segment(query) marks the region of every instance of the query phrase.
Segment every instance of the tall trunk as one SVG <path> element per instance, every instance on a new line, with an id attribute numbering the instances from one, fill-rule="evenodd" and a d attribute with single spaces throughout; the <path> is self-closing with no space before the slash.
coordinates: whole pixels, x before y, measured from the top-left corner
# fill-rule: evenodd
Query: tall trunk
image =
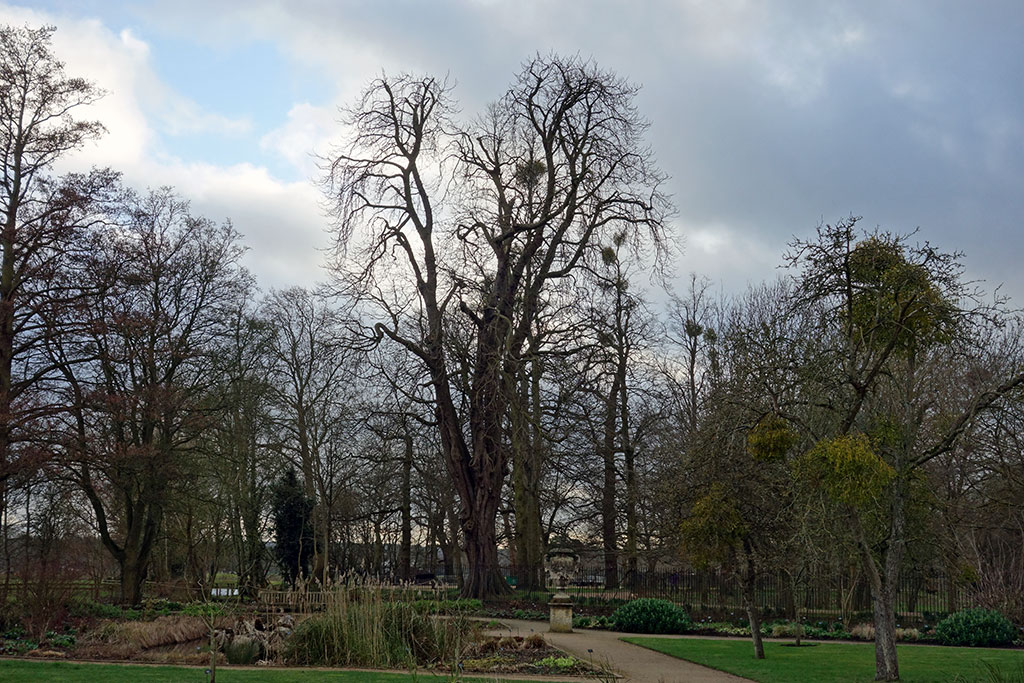
<path id="1" fill-rule="evenodd" d="M 516 523 L 516 536 L 515 541 L 518 587 L 525 590 L 543 590 L 545 586 L 544 575 L 544 542 L 540 498 L 540 485 L 543 445 L 543 436 L 540 425 L 541 417 L 540 392 L 541 366 L 535 359 L 532 364 L 528 383 L 523 377 L 520 384 L 519 401 L 513 412 L 512 446 L 513 462 L 512 484 Z"/>
<path id="2" fill-rule="evenodd" d="M 314 504 L 312 514 L 313 539 L 312 566 L 309 576 L 318 581 L 326 581 L 328 569 L 327 550 L 327 513 L 324 508 L 324 500 L 322 494 L 318 496 L 314 447 L 310 442 L 309 434 L 311 429 L 307 416 L 303 396 L 301 392 L 296 399 L 295 408 L 296 430 L 300 464 L 302 472 L 304 493 Z"/>
<path id="3" fill-rule="evenodd" d="M 265 547 L 261 538 L 260 519 L 261 512 L 255 500 L 257 485 L 257 469 L 255 461 L 251 457 L 247 470 L 248 478 L 245 505 L 240 516 L 242 524 L 243 544 L 243 552 L 242 559 L 244 568 L 240 580 L 240 595 L 247 599 L 256 599 L 264 581 L 264 559 Z"/>
<path id="4" fill-rule="evenodd" d="M 500 571 L 497 550 L 496 522 L 504 479 L 507 473 L 508 456 L 504 440 L 505 407 L 510 390 L 508 369 L 502 361 L 504 344 L 501 330 L 484 322 L 477 345 L 477 358 L 472 379 L 473 390 L 470 402 L 469 429 L 471 444 L 466 443 L 462 424 L 452 398 L 449 377 L 444 371 L 443 361 L 439 361 L 432 369 L 436 401 L 435 407 L 446 464 L 454 484 L 459 503 L 459 526 L 465 545 L 468 574 L 460 592 L 463 597 L 481 599 L 512 592 Z M 498 314 L 492 310 L 485 315 L 489 319 Z"/>
<path id="5" fill-rule="evenodd" d="M 502 521 L 503 533 L 507 543 L 508 549 L 508 561 L 511 568 L 517 568 L 517 550 L 516 535 L 512 523 L 512 513 L 511 509 L 507 507 L 502 507 L 499 513 Z"/>
<path id="6" fill-rule="evenodd" d="M 121 573 L 120 578 L 120 600 L 122 604 L 135 606 L 141 604 L 142 598 L 142 588 L 145 578 L 145 573 L 139 566 L 135 558 L 130 560 L 126 559 L 120 566 Z"/>
<path id="7" fill-rule="evenodd" d="M 0 267 L 0 512 L 4 529 L 4 550 L 6 563 L 2 597 L 4 606 L 8 600 L 12 567 L 7 525 L 8 501 L 14 456 L 11 451 L 12 408 L 12 379 L 14 336 L 15 287 L 15 242 L 18 205 L 18 194 L 14 193 L 9 196 L 5 220 L 0 241 L 2 245 L 2 263 Z M 20 173 L 14 176 L 15 189 L 20 189 Z M 20 166 L 20 154 L 16 152 L 15 169 Z"/>
<path id="8" fill-rule="evenodd" d="M 616 489 L 617 479 L 615 456 L 618 391 L 621 391 L 617 375 L 605 403 L 605 419 L 602 449 L 604 472 L 601 500 L 602 534 L 604 565 L 605 587 L 609 589 L 617 588 L 619 584 L 618 570 Z"/>
<path id="9" fill-rule="evenodd" d="M 372 573 L 379 579 L 382 575 L 383 571 L 383 556 L 384 558 L 382 531 L 382 518 L 379 516 L 374 519 L 373 526 L 373 540 L 372 545 L 371 568 Z"/>
<path id="10" fill-rule="evenodd" d="M 761 632 L 761 621 L 759 609 L 756 600 L 756 571 L 753 558 L 749 547 L 744 541 L 744 547 L 740 552 L 740 570 L 739 575 L 741 590 L 751 632 L 755 659 L 765 659 L 764 650 Z"/>
<path id="11" fill-rule="evenodd" d="M 499 568 L 494 519 L 491 515 L 490 523 L 462 525 L 465 542 L 468 572 L 460 592 L 463 597 L 474 597 L 500 595 L 509 591 L 508 585 Z"/>
<path id="12" fill-rule="evenodd" d="M 128 605 L 139 605 L 142 600 L 144 582 L 147 576 L 152 553 L 156 540 L 156 533 L 161 521 L 161 509 L 159 505 L 141 503 L 137 506 L 136 521 L 127 531 L 123 552 L 118 559 L 121 571 L 120 598 L 122 603 Z"/>
<path id="13" fill-rule="evenodd" d="M 12 467 L 11 437 L 13 422 L 12 410 L 13 398 L 13 362 L 15 327 L 16 289 L 16 269 L 15 264 L 17 214 L 19 203 L 17 194 L 9 195 L 5 221 L 0 239 L 0 248 L 2 248 L 2 263 L 0 263 L 0 485 L 6 488 L 8 479 L 13 472 L 8 469 Z M 15 176 L 15 187 L 20 186 L 20 178 Z"/>
<path id="14" fill-rule="evenodd" d="M 952 613 L 958 610 L 958 595 L 956 579 L 957 573 L 955 562 L 955 557 L 951 554 L 947 562 L 945 583 L 947 607 L 947 611 Z"/>
<path id="15" fill-rule="evenodd" d="M 3 553 L 5 566 L 2 592 L 0 592 L 0 599 L 5 606 L 9 598 L 12 574 L 12 558 L 10 545 L 8 508 L 9 500 L 6 480 L 0 479 L 0 528 L 2 528 Z"/>
<path id="16" fill-rule="evenodd" d="M 472 459 L 475 475 L 472 480 L 459 482 L 460 506 L 459 524 L 463 535 L 468 567 L 467 579 L 460 592 L 462 597 L 481 599 L 510 592 L 510 588 L 501 573 L 497 548 L 496 522 L 501 499 L 505 463 L 501 424 L 504 411 L 497 411 L 494 406 L 500 404 L 497 397 L 503 394 L 496 386 L 493 396 L 494 403 L 485 399 L 484 405 L 476 407 L 471 416 L 471 430 L 474 436 Z M 490 392 L 479 391 L 478 395 L 481 399 Z M 500 378 L 492 378 L 492 382 L 498 382 Z"/>
<path id="17" fill-rule="evenodd" d="M 544 590 L 544 541 L 541 520 L 540 502 L 536 490 L 531 491 L 523 488 L 519 488 L 514 491 L 514 500 L 516 508 L 516 562 L 518 574 L 519 587 L 526 590 Z M 520 468 L 513 468 L 513 478 L 517 479 Z"/>
<path id="18" fill-rule="evenodd" d="M 444 554 L 444 570 L 447 575 L 454 574 L 457 578 L 457 584 L 461 591 L 465 583 L 462 549 L 460 544 L 459 527 L 454 505 L 447 505 L 447 519 L 449 532 L 444 532 L 445 518 L 441 518 L 441 529 L 445 543 Z"/>
<path id="19" fill-rule="evenodd" d="M 885 579 L 880 585 L 872 587 L 873 597 L 873 607 L 875 634 L 875 648 L 876 670 L 875 680 L 884 681 L 895 681 L 899 679 L 899 672 L 896 645 L 895 604 L 894 585 Z"/>
<path id="20" fill-rule="evenodd" d="M 413 464 L 414 446 L 412 436 L 408 429 L 408 425 L 405 425 L 403 437 L 403 455 L 401 479 L 401 536 L 398 560 L 398 575 L 401 580 L 408 581 L 412 579 L 411 560 L 412 536 L 412 512 L 411 483 Z"/>
<path id="21" fill-rule="evenodd" d="M 862 560 L 867 573 L 871 593 L 875 632 L 876 681 L 894 681 L 899 679 L 898 657 L 896 647 L 896 627 L 895 616 L 896 588 L 898 584 L 899 569 L 903 553 L 903 508 L 900 490 L 902 485 L 895 481 L 890 488 L 892 517 L 890 531 L 890 542 L 879 564 L 858 520 L 855 520 L 855 531 Z"/>
<path id="22" fill-rule="evenodd" d="M 637 491 L 635 467 L 635 453 L 630 432 L 630 425 L 628 399 L 623 377 L 620 405 L 620 442 L 624 456 L 625 480 L 626 554 L 626 570 L 628 581 L 636 581 L 638 569 Z"/>

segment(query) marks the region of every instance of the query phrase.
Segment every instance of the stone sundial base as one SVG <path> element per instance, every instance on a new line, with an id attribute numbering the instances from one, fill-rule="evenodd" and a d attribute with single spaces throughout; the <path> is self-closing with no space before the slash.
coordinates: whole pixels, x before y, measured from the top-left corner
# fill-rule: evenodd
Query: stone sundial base
<path id="1" fill-rule="evenodd" d="M 550 617 L 550 631 L 556 633 L 572 633 L 572 613 L 573 603 L 568 595 L 563 592 L 557 592 L 549 603 Z"/>

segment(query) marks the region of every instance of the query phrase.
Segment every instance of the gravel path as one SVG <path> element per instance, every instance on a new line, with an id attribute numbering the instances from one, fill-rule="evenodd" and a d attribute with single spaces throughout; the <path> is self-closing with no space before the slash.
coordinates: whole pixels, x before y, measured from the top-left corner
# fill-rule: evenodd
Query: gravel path
<path id="1" fill-rule="evenodd" d="M 508 628 L 492 630 L 495 635 L 516 635 L 527 636 L 533 633 L 542 633 L 550 644 L 572 654 L 578 658 L 595 664 L 609 666 L 626 681 L 633 683 L 717 683 L 740 682 L 748 680 L 723 672 L 705 667 L 624 642 L 620 638 L 631 634 L 594 630 L 579 630 L 568 634 L 548 632 L 548 622 L 505 619 L 499 622 Z"/>

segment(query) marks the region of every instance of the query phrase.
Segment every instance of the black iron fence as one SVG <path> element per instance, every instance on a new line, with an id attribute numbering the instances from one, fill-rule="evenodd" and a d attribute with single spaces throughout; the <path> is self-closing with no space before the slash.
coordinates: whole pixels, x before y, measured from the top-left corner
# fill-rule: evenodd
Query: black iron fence
<path id="1" fill-rule="evenodd" d="M 695 570 L 624 572 L 616 583 L 607 582 L 602 571 L 583 570 L 570 574 L 564 589 L 578 606 L 611 609 L 635 598 L 663 598 L 684 606 L 693 617 L 742 618 L 745 609 L 738 581 L 733 573 L 713 570 Z M 790 576 L 785 574 L 766 574 L 757 579 L 754 599 L 765 617 L 840 621 L 847 623 L 872 620 L 870 590 L 865 577 L 852 573 L 843 575 Z M 932 623 L 943 615 L 975 604 L 977 596 L 972 586 L 940 576 L 913 574 L 901 579 L 897 588 L 896 608 L 898 617 L 907 624 Z M 11 593 L 58 593 L 67 597 L 75 595 L 103 602 L 114 602 L 120 586 L 115 581 L 81 580 L 77 581 L 14 581 L 9 588 Z M 455 598 L 458 594 L 458 577 L 423 573 L 413 581 L 396 581 L 393 576 L 376 577 L 363 573 L 353 577 L 371 585 L 401 587 L 414 583 L 426 591 L 421 597 Z M 320 585 L 312 583 L 300 591 L 268 586 L 260 591 L 260 601 L 290 606 L 301 593 L 303 605 L 311 609 L 322 607 L 319 595 Z M 525 574 L 504 566 L 500 571 L 514 591 L 506 599 L 544 603 L 556 587 L 549 582 L 541 588 L 528 586 Z M 182 582 L 162 583 L 146 582 L 146 597 L 161 597 L 182 600 L 194 599 L 195 592 L 186 590 Z M 216 597 L 236 596 L 231 586 L 214 589 Z"/>
<path id="2" fill-rule="evenodd" d="M 741 613 L 744 609 L 739 582 L 733 573 L 713 570 L 679 570 L 675 571 L 625 572 L 616 583 L 606 582 L 603 571 L 579 571 L 569 576 L 565 590 L 579 604 L 602 601 L 616 602 L 645 597 L 663 598 L 684 606 L 691 612 L 715 614 Z M 765 574 L 756 581 L 755 600 L 765 615 L 794 618 L 798 615 L 834 621 L 871 620 L 871 593 L 866 578 L 855 573 L 850 575 L 824 575 L 795 577 L 785 574 Z M 933 620 L 933 615 L 944 615 L 971 603 L 971 588 L 943 576 L 912 575 L 901 578 L 897 590 L 897 614 L 909 622 Z M 518 588 L 523 583 L 515 569 L 505 568 L 503 572 L 511 586 Z"/>

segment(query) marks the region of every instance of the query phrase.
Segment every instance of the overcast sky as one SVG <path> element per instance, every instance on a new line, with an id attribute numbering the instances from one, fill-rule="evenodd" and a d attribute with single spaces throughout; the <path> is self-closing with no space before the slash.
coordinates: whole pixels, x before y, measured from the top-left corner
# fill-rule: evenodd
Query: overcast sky
<path id="1" fill-rule="evenodd" d="M 351 101 L 381 70 L 450 74 L 466 116 L 500 96 L 523 60 L 538 52 L 579 53 L 643 86 L 637 105 L 651 123 L 649 138 L 677 209 L 673 229 L 683 238 L 684 254 L 676 261 L 680 284 L 692 270 L 734 292 L 775 274 L 787 241 L 852 213 L 864 217 L 864 224 L 902 231 L 920 227 L 919 236 L 946 250 L 965 251 L 968 276 L 1004 286 L 1018 304 L 1024 300 L 1024 229 L 1024 3 L 991 1 L 761 2 L 734 0 L 595 1 L 513 0 L 408 0 L 402 1 L 270 0 L 35 0 L 22 4 L 0 4 L 0 23 L 56 24 L 55 50 L 71 74 L 89 77 L 110 93 L 93 112 L 110 133 L 68 162 L 68 168 L 109 164 L 136 186 L 175 185 L 204 216 L 232 219 L 251 249 L 246 260 L 264 288 L 312 284 L 323 276 L 319 268 L 325 226 L 310 153 L 324 150 L 338 132 L 337 107 Z"/>

